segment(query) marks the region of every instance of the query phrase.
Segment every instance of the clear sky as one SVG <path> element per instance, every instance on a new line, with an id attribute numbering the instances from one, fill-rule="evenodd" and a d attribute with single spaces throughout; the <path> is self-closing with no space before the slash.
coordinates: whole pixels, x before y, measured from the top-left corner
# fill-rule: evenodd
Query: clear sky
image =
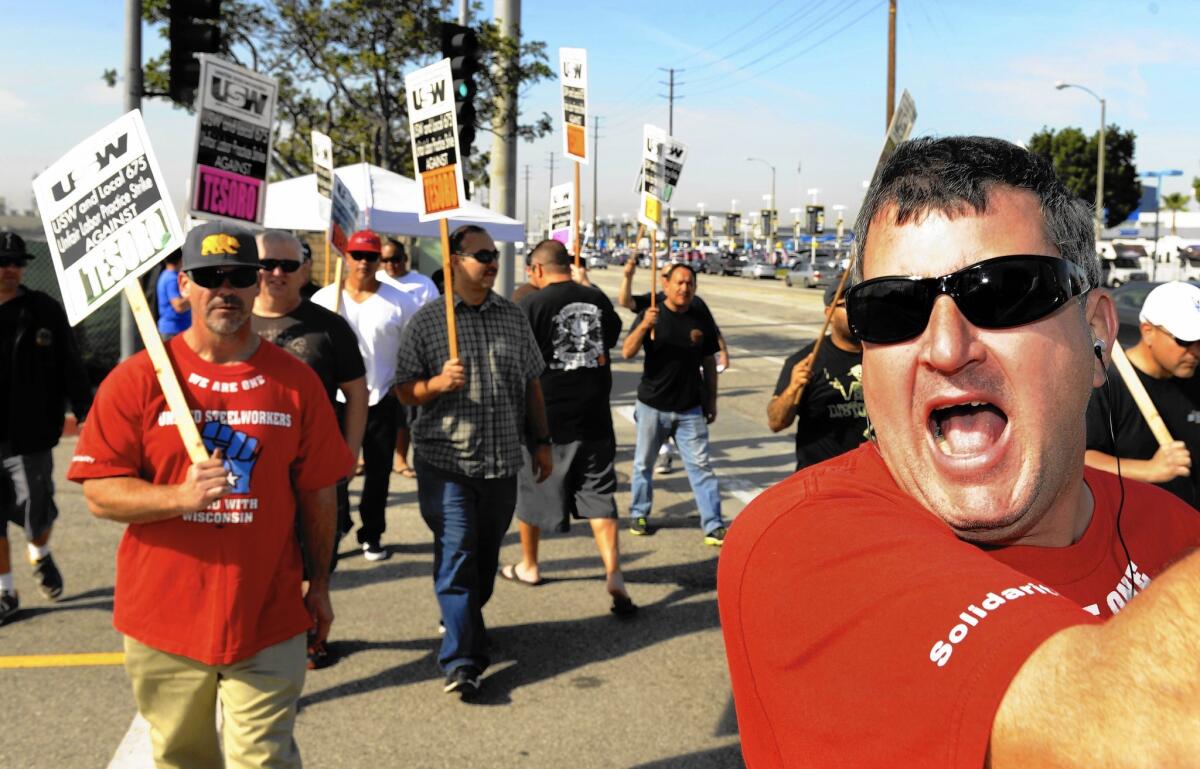
<path id="1" fill-rule="evenodd" d="M 852 216 L 881 147 L 884 132 L 887 0 L 604 1 L 573 3 L 523 0 L 524 36 L 546 42 L 553 67 L 559 45 L 588 49 L 590 113 L 601 117 L 598 154 L 600 215 L 633 213 L 636 201 L 632 191 L 643 122 L 668 125 L 664 67 L 680 68 L 673 132 L 691 147 L 676 195 L 677 207 L 726 210 L 735 198 L 741 211 L 760 209 L 770 188 L 770 169 L 745 158 L 760 157 L 775 165 L 778 206 L 786 223 L 789 209 L 809 202 L 808 188 L 819 188 L 819 203 L 845 205 Z M 1164 191 L 1187 192 L 1200 167 L 1200 61 L 1195 54 L 1200 22 L 1200 3 L 1195 0 L 1008 0 L 1002 4 L 969 0 L 899 0 L 897 32 L 897 93 L 908 88 L 919 110 L 914 135 L 976 133 L 1023 141 L 1042 126 L 1097 128 L 1099 104 L 1082 90 L 1054 90 L 1056 79 L 1086 85 L 1107 99 L 1107 121 L 1138 133 L 1136 162 L 1141 170 L 1179 168 L 1185 176 L 1165 181 Z M 122 66 L 123 3 L 113 0 L 53 0 L 37 3 L 0 0 L 5 42 L 0 51 L 0 194 L 15 208 L 31 206 L 30 178 L 58 156 L 121 113 L 121 91 L 103 85 L 101 71 Z M 555 151 L 555 182 L 569 181 L 569 167 L 562 164 L 558 83 L 555 79 L 532 87 L 523 96 L 522 109 L 555 117 L 556 133 L 542 140 L 519 144 L 518 218 L 525 214 L 524 169 L 530 168 L 530 218 L 535 226 L 548 203 L 549 153 Z M 149 129 L 177 204 L 182 200 L 194 138 L 194 118 L 155 99 L 144 108 Z M 584 217 L 591 217 L 592 168 L 583 169 Z M 144 38 L 148 56 L 165 44 L 149 30 Z"/>

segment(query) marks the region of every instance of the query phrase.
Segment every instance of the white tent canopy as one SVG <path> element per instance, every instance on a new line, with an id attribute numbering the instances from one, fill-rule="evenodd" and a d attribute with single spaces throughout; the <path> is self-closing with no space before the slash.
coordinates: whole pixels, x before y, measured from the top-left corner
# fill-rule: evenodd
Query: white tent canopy
<path id="1" fill-rule="evenodd" d="M 437 221 L 420 222 L 418 215 L 421 205 L 421 189 L 416 181 L 371 164 L 359 163 L 336 169 L 335 173 L 350 191 L 361 211 L 359 226 L 390 234 L 438 238 L 439 226 Z M 269 183 L 263 224 L 266 228 L 309 231 L 324 231 L 329 223 L 319 215 L 315 174 Z M 485 228 L 495 241 L 520 242 L 525 236 L 523 223 L 471 202 L 465 202 L 462 215 L 450 219 L 449 226 L 451 230 L 462 224 L 474 224 Z"/>

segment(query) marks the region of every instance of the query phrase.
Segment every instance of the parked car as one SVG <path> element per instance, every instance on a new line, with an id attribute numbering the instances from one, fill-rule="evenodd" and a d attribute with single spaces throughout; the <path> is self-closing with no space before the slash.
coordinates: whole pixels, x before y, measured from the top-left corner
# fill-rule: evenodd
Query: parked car
<path id="1" fill-rule="evenodd" d="M 1117 338 L 1121 345 L 1126 349 L 1138 343 L 1141 339 L 1139 315 L 1146 297 L 1153 289 L 1162 284 L 1162 281 L 1131 281 L 1113 289 L 1109 292 L 1117 311 L 1119 325 Z M 1200 281 L 1190 280 L 1193 285 L 1200 285 Z"/>
<path id="2" fill-rule="evenodd" d="M 743 266 L 741 272 L 741 277 L 748 277 L 758 279 L 766 278 L 771 279 L 775 279 L 776 275 L 776 266 L 768 260 L 759 257 L 748 261 Z"/>
<path id="3" fill-rule="evenodd" d="M 785 285 L 810 288 L 817 287 L 825 287 L 835 282 L 839 277 L 842 270 L 839 259 L 835 256 L 818 254 L 814 263 L 806 255 L 794 260 L 785 277 Z"/>
<path id="4" fill-rule="evenodd" d="M 1135 256 L 1118 256 L 1112 259 L 1105 259 L 1101 260 L 1102 268 L 1102 273 L 1104 285 L 1115 288 L 1127 283 L 1138 281 L 1149 281 L 1149 275 L 1143 268 L 1139 258 Z"/>
<path id="5" fill-rule="evenodd" d="M 699 264 L 700 271 L 707 274 L 730 275 L 740 275 L 745 260 L 730 252 L 717 253 L 713 252 L 705 255 L 705 260 Z"/>
<path id="6" fill-rule="evenodd" d="M 588 269 L 607 269 L 608 265 L 608 261 L 602 254 L 596 253 L 587 254 L 586 261 L 586 265 Z"/>

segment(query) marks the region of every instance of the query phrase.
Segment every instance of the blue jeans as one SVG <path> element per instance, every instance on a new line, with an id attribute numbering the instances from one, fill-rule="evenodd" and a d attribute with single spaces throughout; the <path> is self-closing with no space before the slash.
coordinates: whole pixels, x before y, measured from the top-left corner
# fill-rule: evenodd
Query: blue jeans
<path id="1" fill-rule="evenodd" d="M 700 514 L 702 527 L 706 534 L 726 525 L 722 517 L 719 484 L 710 462 L 708 450 L 708 427 L 702 408 L 698 406 L 685 412 L 668 412 L 655 409 L 638 400 L 635 406 L 635 418 L 637 437 L 631 476 L 632 488 L 631 517 L 636 518 L 650 515 L 653 500 L 652 471 L 659 447 L 673 434 L 687 473 Z"/>
<path id="2" fill-rule="evenodd" d="M 417 474 L 419 507 L 422 517 L 434 534 L 434 586 L 445 629 L 439 654 L 439 664 L 446 673 L 468 664 L 485 669 L 490 661 L 482 609 L 492 595 L 502 540 L 511 522 L 516 501 L 516 478 L 479 479 L 446 472 L 417 459 L 413 464 Z"/>

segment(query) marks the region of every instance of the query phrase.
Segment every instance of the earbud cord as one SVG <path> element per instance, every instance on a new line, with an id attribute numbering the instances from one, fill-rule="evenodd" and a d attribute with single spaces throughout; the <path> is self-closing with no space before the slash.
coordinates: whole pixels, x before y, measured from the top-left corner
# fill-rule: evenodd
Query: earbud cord
<path id="1" fill-rule="evenodd" d="M 1130 585 L 1130 598 L 1137 594 L 1137 588 L 1131 556 L 1123 536 L 1121 526 L 1121 519 L 1125 498 L 1125 491 L 1121 469 L 1121 461 L 1114 429 L 1112 415 L 1112 408 L 1114 400 L 1113 387 L 1105 367 L 1105 381 L 1108 397 L 1106 405 L 1107 420 L 1116 464 L 1119 489 L 1119 502 L 1116 514 L 1116 530 L 1118 538 L 1127 561 L 1127 567 Z"/>

